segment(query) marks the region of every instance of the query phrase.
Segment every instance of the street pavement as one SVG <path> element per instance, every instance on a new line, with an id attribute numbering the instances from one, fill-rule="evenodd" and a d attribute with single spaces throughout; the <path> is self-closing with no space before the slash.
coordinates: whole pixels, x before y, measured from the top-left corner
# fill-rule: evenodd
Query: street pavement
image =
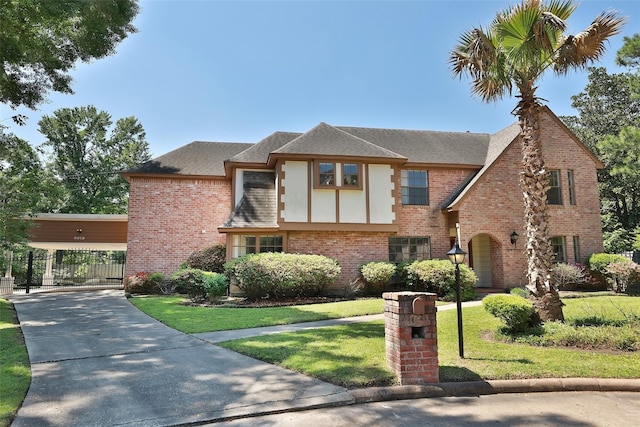
<path id="1" fill-rule="evenodd" d="M 32 373 L 31 386 L 12 426 L 163 426 L 221 424 L 255 426 L 281 426 L 474 425 L 611 425 L 622 426 L 639 424 L 640 380 L 559 379 L 458 383 L 348 390 L 220 348 L 213 343 L 239 337 L 325 326 L 347 322 L 370 320 L 380 315 L 243 331 L 186 335 L 164 325 L 139 311 L 126 300 L 122 291 L 102 291 L 15 295 L 10 297 L 16 308 L 29 354 Z"/>
<path id="2" fill-rule="evenodd" d="M 340 427 L 366 426 L 423 427 L 456 427 L 460 426 L 491 427 L 502 426 L 523 427 L 554 426 L 631 427 L 640 425 L 640 392 L 547 392 L 540 393 L 504 394 L 458 397 L 447 397 L 378 402 L 270 415 L 253 418 L 247 418 L 207 425 L 211 426 L 240 427 L 270 426 L 285 427 L 313 426 Z"/>

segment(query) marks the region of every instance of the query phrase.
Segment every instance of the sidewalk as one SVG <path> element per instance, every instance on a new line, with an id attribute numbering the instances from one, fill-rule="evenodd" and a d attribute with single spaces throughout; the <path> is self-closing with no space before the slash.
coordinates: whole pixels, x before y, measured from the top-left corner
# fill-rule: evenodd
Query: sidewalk
<path id="1" fill-rule="evenodd" d="M 384 319 L 384 314 L 375 314 L 377 315 L 358 316 L 354 317 L 302 323 L 298 324 L 284 325 L 236 330 L 192 334 L 196 337 L 211 343 L 217 343 L 230 340 L 246 338 L 254 336 L 259 336 L 285 332 L 291 332 L 345 324 L 365 322 Z M 456 303 L 442 305 L 437 307 L 437 311 L 442 311 L 456 309 Z M 481 301 L 470 301 L 462 303 L 462 307 L 468 307 L 481 305 Z"/>
<path id="2" fill-rule="evenodd" d="M 220 348 L 211 343 L 242 337 L 384 318 L 380 315 L 248 330 L 186 335 L 161 324 L 133 307 L 124 297 L 123 291 L 111 291 L 16 295 L 10 298 L 15 305 L 28 349 L 32 372 L 31 386 L 12 426 L 166 426 L 196 424 L 361 403 L 446 396 L 473 396 L 507 393 L 580 390 L 613 391 L 640 391 L 640 380 L 559 379 L 435 384 L 428 386 L 388 387 L 348 390 Z M 437 307 L 441 310 L 456 308 L 454 304 Z"/>

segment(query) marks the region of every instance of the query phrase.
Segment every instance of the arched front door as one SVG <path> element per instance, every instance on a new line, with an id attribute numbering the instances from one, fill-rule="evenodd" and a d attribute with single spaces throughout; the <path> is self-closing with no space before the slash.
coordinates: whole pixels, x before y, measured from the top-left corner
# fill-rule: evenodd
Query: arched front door
<path id="1" fill-rule="evenodd" d="M 480 234 L 473 237 L 469 243 L 468 247 L 469 257 L 469 263 L 478 277 L 478 281 L 476 283 L 476 287 L 481 287 L 488 288 L 493 287 L 493 268 L 494 268 L 492 260 L 492 238 L 487 234 Z"/>

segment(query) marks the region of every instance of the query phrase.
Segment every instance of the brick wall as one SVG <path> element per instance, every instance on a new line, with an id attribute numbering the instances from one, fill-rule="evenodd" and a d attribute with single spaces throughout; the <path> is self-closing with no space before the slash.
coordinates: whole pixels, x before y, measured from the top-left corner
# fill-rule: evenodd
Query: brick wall
<path id="1" fill-rule="evenodd" d="M 404 236 L 429 236 L 431 241 L 431 258 L 446 258 L 446 254 L 451 248 L 447 213 L 442 211 L 440 204 L 472 173 L 472 170 L 461 169 L 430 168 L 428 172 L 429 190 L 429 206 L 402 205 L 400 191 L 396 192 L 397 220 L 400 228 L 397 235 Z M 396 186 L 400 189 L 400 180 L 398 171 Z"/>
<path id="2" fill-rule="evenodd" d="M 388 239 L 389 233 L 325 231 L 321 232 L 299 231 L 291 231 L 288 235 L 288 253 L 316 254 L 338 259 L 341 266 L 341 274 L 336 285 L 340 287 L 345 286 L 358 276 L 358 265 L 372 261 L 388 261 Z"/>
<path id="3" fill-rule="evenodd" d="M 134 177 L 130 178 L 130 194 L 128 220 L 128 240 L 126 275 L 133 274 L 140 271 L 158 271 L 170 275 L 194 251 L 217 244 L 225 244 L 226 236 L 217 232 L 217 227 L 227 218 L 231 211 L 231 182 L 220 179 L 187 179 Z"/>
<path id="4" fill-rule="evenodd" d="M 466 249 L 470 240 L 476 235 L 486 234 L 491 238 L 493 287 L 508 287 L 526 284 L 526 257 L 524 251 L 523 203 L 518 181 L 521 158 L 520 144 L 513 143 L 475 185 L 473 189 L 459 206 L 459 221 L 461 225 L 462 247 Z M 547 169 L 557 169 L 561 171 L 563 205 L 549 206 L 550 236 L 566 236 L 567 262 L 575 262 L 573 255 L 573 236 L 579 236 L 582 258 L 592 253 L 602 251 L 602 241 L 596 168 L 593 159 L 564 129 L 553 117 L 543 114 L 541 124 L 544 154 Z M 573 170 L 577 205 L 569 205 L 567 170 Z M 510 234 L 515 230 L 521 237 L 515 246 L 510 243 Z"/>

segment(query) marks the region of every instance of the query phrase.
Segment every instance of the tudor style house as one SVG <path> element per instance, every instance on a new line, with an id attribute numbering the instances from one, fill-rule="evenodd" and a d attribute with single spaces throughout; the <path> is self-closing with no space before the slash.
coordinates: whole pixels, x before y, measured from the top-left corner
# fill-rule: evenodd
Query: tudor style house
<path id="1" fill-rule="evenodd" d="M 523 239 L 523 203 L 518 181 L 521 157 L 517 123 L 493 134 L 345 127 L 322 123 L 305 133 L 276 132 L 256 144 L 205 142 L 193 142 L 121 174 L 130 182 L 126 275 L 142 271 L 174 272 L 192 252 L 216 244 L 226 244 L 229 259 L 248 253 L 272 251 L 320 254 L 338 259 L 343 269 L 338 285 L 346 285 L 358 275 L 357 267 L 364 262 L 386 260 L 397 262 L 416 259 L 445 258 L 455 238 L 456 224 L 460 224 L 462 248 L 469 254 L 465 260 L 478 274 L 478 286 L 501 288 L 525 285 L 526 263 Z M 579 263 L 592 253 L 602 251 L 602 236 L 596 171 L 603 165 L 548 108 L 543 110 L 541 122 L 544 155 L 551 179 L 548 194 L 552 242 L 557 262 Z"/>

